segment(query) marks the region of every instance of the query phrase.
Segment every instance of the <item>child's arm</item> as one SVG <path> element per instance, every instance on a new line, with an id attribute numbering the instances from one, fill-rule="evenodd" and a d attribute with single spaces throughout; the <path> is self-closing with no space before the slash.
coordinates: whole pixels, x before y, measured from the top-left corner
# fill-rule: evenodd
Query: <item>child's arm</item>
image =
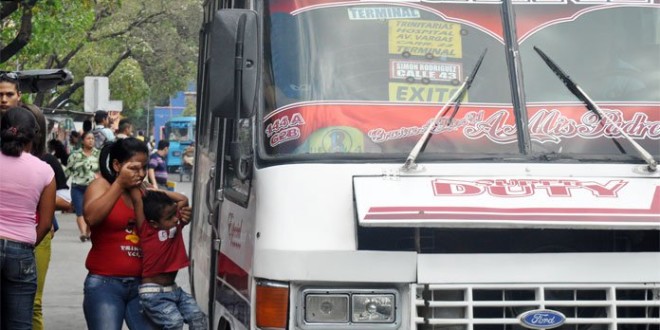
<path id="1" fill-rule="evenodd" d="M 133 203 L 134 212 L 136 216 L 137 227 L 139 231 L 145 220 L 143 203 L 142 200 L 143 195 L 142 191 L 138 185 L 138 187 L 134 187 L 130 189 L 130 193 L 131 199 Z"/>
<path id="2" fill-rule="evenodd" d="M 165 193 L 173 200 L 176 202 L 179 211 L 180 219 L 184 224 L 188 224 L 192 217 L 192 210 L 188 203 L 188 198 L 183 194 L 171 191 L 162 191 Z"/>

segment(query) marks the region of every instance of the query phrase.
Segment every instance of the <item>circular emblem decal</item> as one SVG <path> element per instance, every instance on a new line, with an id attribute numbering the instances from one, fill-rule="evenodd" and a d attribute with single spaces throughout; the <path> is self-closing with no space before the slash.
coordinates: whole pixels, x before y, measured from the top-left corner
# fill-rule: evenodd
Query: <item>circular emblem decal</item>
<path id="1" fill-rule="evenodd" d="M 552 310 L 531 310 L 520 315 L 519 318 L 520 324 L 525 327 L 531 329 L 550 329 L 558 327 L 562 325 L 566 321 L 566 317 L 560 312 Z"/>

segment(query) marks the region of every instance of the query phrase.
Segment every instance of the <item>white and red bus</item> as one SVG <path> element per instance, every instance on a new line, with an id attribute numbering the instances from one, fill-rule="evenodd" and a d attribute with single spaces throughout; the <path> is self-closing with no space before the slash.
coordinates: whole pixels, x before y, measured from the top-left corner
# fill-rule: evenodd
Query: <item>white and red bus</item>
<path id="1" fill-rule="evenodd" d="M 190 242 L 192 292 L 210 318 L 212 329 L 335 329 L 488 330 L 493 329 L 660 330 L 660 150 L 660 2 L 656 0 L 210 0 L 205 2 L 205 18 L 200 37 L 194 213 Z"/>

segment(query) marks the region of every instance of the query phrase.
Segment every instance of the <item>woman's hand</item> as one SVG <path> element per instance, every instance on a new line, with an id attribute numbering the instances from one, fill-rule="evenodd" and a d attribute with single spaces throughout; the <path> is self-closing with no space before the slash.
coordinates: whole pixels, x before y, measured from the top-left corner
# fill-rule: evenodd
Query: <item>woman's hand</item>
<path id="1" fill-rule="evenodd" d="M 137 186 L 141 184 L 143 179 L 140 175 L 140 171 L 142 168 L 142 164 L 139 162 L 126 162 L 121 168 L 119 173 L 115 181 L 124 189 L 129 189 Z"/>

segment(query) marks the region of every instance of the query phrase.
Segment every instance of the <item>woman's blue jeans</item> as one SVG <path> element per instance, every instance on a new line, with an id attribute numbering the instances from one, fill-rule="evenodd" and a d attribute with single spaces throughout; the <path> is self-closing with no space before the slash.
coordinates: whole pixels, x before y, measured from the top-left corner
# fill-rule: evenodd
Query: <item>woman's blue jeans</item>
<path id="1" fill-rule="evenodd" d="M 91 330 L 120 330 L 124 321 L 130 329 L 138 330 L 149 329 L 157 329 L 141 311 L 141 307 L 139 302 L 138 287 L 140 284 L 140 277 L 113 277 L 90 274 L 85 278 L 84 289 L 83 309 L 88 329 Z"/>
<path id="2" fill-rule="evenodd" d="M 85 192 L 88 186 L 86 185 L 82 185 L 72 184 L 71 191 L 71 197 L 73 205 L 74 208 L 77 216 L 79 217 L 83 215 L 83 201 Z"/>
<path id="3" fill-rule="evenodd" d="M 31 244 L 23 243 L 0 239 L 0 329 L 8 329 L 17 330 L 32 329 L 32 322 L 33 306 L 37 285 L 37 280 L 36 265 L 34 253 L 34 248 Z"/>

